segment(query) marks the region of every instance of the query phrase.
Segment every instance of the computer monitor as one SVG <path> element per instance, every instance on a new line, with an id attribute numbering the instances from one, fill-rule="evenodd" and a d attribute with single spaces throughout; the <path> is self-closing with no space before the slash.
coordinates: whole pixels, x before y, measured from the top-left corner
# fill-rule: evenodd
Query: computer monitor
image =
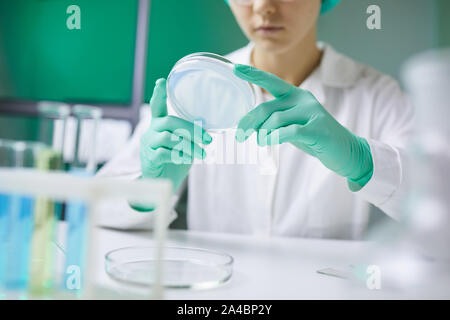
<path id="1" fill-rule="evenodd" d="M 0 0 L 0 114 L 36 115 L 38 101 L 57 101 L 69 104 L 84 104 L 101 106 L 105 118 L 125 119 L 136 125 L 139 118 L 139 108 L 143 102 L 150 7 L 150 0 L 20 0 L 16 1 Z"/>

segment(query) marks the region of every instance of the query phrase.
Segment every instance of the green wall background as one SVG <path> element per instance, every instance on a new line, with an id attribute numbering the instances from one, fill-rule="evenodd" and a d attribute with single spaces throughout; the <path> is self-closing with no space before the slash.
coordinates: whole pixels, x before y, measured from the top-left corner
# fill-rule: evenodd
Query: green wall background
<path id="1" fill-rule="evenodd" d="M 4 48 L 3 58 L 7 63 L 3 72 L 10 79 L 8 89 L 2 96 L 8 98 L 18 98 L 26 100 L 51 100 L 67 102 L 107 103 L 130 104 L 131 98 L 137 13 L 137 0 L 75 0 L 14 0 L 0 0 L 0 47 Z M 72 3 L 81 7 L 81 30 L 69 30 L 66 25 L 66 20 L 70 15 L 65 12 Z"/>
<path id="2" fill-rule="evenodd" d="M 147 83 L 145 96 L 146 102 L 150 99 L 153 89 L 153 85 L 158 78 L 167 76 L 175 63 L 185 55 L 196 52 L 212 52 L 224 55 L 244 45 L 248 42 L 235 22 L 231 12 L 223 0 L 152 0 L 152 6 L 151 10 L 147 72 Z"/>
<path id="3" fill-rule="evenodd" d="M 439 32 L 439 46 L 444 47 L 449 47 L 450 45 L 450 1 L 448 0 L 439 0 L 438 4 L 439 16 L 439 24 L 438 28 Z"/>
<path id="4" fill-rule="evenodd" d="M 424 50 L 441 46 L 450 46 L 450 23 L 448 17 L 450 13 L 450 1 L 446 0 L 342 0 L 335 10 L 320 19 L 319 28 L 319 38 L 332 44 L 336 49 L 347 54 L 357 60 L 370 65 L 397 78 L 402 62 L 411 55 Z M 247 43 L 223 0 L 152 0 L 147 71 L 147 84 L 145 90 L 145 96 L 147 103 L 151 95 L 154 81 L 160 77 L 166 77 L 175 62 L 186 54 L 198 51 L 209 51 L 225 54 Z M 30 140 L 35 138 L 37 123 L 35 119 L 0 115 L 0 138 L 6 138 Z M 366 8 L 371 4 L 378 4 L 382 11 L 382 31 L 372 31 L 367 29 L 365 23 L 367 17 Z M 123 14 L 133 17 L 131 10 L 134 0 L 115 0 L 120 2 L 125 8 L 117 11 L 118 16 L 111 20 L 118 21 Z M 129 75 L 131 68 L 129 62 L 123 61 L 118 62 L 113 59 L 110 63 L 116 67 L 124 69 L 124 73 Z M 72 0 L 74 4 L 82 2 L 86 5 L 105 2 L 102 0 Z M 106 30 L 97 30 L 96 36 L 101 43 L 102 37 L 110 33 Z M 40 67 L 48 70 L 53 70 L 50 59 Z M 9 4 L 28 0 L 0 0 Z M 52 50 L 52 43 L 48 37 L 47 50 Z M 65 0 L 40 0 L 44 2 L 67 1 Z M 58 50 L 62 49 L 62 44 L 54 44 Z M 133 30 L 128 30 L 126 34 L 131 34 Z M 58 86 L 57 82 L 48 84 Z M 106 48 L 113 53 L 114 49 Z M 78 46 L 86 45 L 79 42 Z"/>

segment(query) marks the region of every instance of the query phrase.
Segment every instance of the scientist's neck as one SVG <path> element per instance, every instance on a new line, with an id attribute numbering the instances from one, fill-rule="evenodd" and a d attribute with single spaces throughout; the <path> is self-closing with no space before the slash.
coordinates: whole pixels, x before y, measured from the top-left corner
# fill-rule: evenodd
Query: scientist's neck
<path id="1" fill-rule="evenodd" d="M 322 53 L 317 47 L 316 30 L 313 30 L 309 35 L 296 45 L 283 52 L 277 53 L 269 52 L 255 45 L 252 55 L 252 64 L 259 69 L 276 75 L 286 81 L 296 86 L 300 85 L 320 64 Z"/>

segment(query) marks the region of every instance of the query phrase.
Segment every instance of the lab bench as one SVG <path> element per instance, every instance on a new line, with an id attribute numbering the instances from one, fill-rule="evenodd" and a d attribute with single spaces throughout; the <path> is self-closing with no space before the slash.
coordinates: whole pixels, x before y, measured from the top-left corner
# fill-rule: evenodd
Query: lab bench
<path id="1" fill-rule="evenodd" d="M 233 274 L 230 280 L 216 288 L 202 290 L 180 289 L 168 289 L 164 291 L 164 299 L 217 299 L 221 300 L 238 299 L 374 299 L 450 299 L 450 274 L 426 285 L 408 290 L 391 289 L 382 287 L 378 290 L 371 290 L 363 284 L 356 284 L 349 280 L 317 273 L 317 271 L 326 268 L 345 269 L 348 265 L 359 262 L 362 255 L 373 249 L 371 242 L 357 241 L 254 236 L 248 235 L 226 234 L 179 230 L 169 230 L 166 245 L 170 246 L 202 248 L 229 253 L 234 259 Z M 131 246 L 151 246 L 154 242 L 151 231 L 121 231 L 99 228 L 96 239 L 98 252 L 94 278 L 97 285 L 122 294 L 126 291 L 122 284 L 110 278 L 104 270 L 104 255 L 114 249 Z"/>

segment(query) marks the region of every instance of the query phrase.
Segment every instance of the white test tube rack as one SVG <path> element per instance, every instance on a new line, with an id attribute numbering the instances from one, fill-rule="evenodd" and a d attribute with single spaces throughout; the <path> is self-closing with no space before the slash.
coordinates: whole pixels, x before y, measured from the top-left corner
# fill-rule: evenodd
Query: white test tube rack
<path id="1" fill-rule="evenodd" d="M 87 252 L 86 266 L 81 299 L 90 299 L 103 298 L 96 295 L 95 280 L 93 276 L 93 270 L 98 270 L 96 263 L 95 255 L 100 254 L 96 247 L 97 241 L 93 241 L 96 237 L 97 229 L 95 221 L 98 214 L 98 205 L 102 199 L 126 199 L 132 201 L 154 203 L 158 208 L 155 226 L 153 230 L 156 249 L 156 262 L 153 284 L 149 290 L 148 299 L 163 299 L 163 286 L 162 282 L 163 272 L 162 260 L 168 223 L 172 185 L 170 181 L 161 179 L 155 180 L 126 181 L 108 178 L 94 178 L 77 177 L 66 173 L 54 172 L 45 172 L 32 169 L 0 169 L 0 189 L 1 193 L 26 194 L 33 197 L 44 197 L 54 200 L 61 201 L 80 200 L 85 202 L 88 207 L 88 234 L 89 244 Z M 68 296 L 61 295 L 62 299 Z"/>

